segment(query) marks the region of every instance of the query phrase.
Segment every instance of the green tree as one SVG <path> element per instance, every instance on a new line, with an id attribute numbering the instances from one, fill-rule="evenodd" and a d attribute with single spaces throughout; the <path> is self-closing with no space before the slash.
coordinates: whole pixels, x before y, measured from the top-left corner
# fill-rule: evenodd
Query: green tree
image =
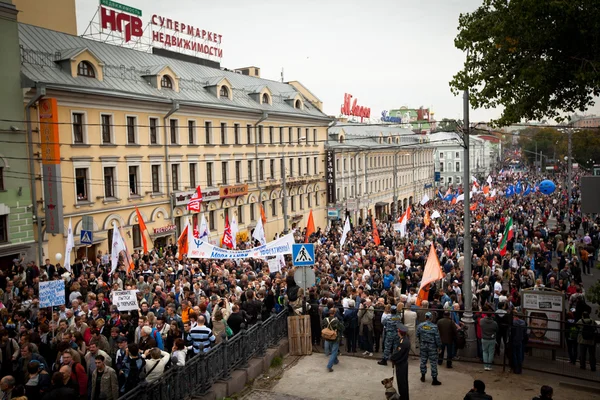
<path id="1" fill-rule="evenodd" d="M 501 117 L 493 122 L 501 126 L 526 120 L 540 120 L 547 117 L 559 120 L 566 113 L 585 110 L 594 103 L 591 98 L 600 94 L 600 8 L 597 0 L 484 0 L 483 5 L 473 12 L 459 15 L 459 32 L 455 40 L 455 47 L 468 53 L 463 69 L 456 74 L 450 84 L 452 92 L 456 94 L 467 88 L 471 91 L 470 103 L 475 108 L 494 108 L 500 106 L 504 108 Z"/>
<path id="2" fill-rule="evenodd" d="M 442 120 L 437 123 L 437 128 L 436 126 L 435 132 L 454 132 L 458 131 L 459 127 L 462 126 L 462 120 L 452 120 L 447 118 L 443 118 Z"/>

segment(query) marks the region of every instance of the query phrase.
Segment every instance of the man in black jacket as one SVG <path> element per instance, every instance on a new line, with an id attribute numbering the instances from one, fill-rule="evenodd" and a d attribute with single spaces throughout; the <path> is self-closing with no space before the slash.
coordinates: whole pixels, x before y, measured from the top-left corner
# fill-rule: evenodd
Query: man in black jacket
<path id="1" fill-rule="evenodd" d="M 398 384 L 398 393 L 402 400 L 409 400 L 408 375 L 408 358 L 411 346 L 410 341 L 407 335 L 408 329 L 404 324 L 398 324 L 399 345 L 394 351 L 390 359 L 395 367 L 397 386 Z"/>
<path id="2" fill-rule="evenodd" d="M 242 303 L 242 310 L 248 314 L 248 324 L 251 325 L 256 324 L 258 320 L 258 316 L 261 315 L 262 305 L 262 301 L 256 300 L 254 290 L 246 290 L 246 301 Z"/>
<path id="3" fill-rule="evenodd" d="M 475 380 L 472 389 L 465 395 L 464 400 L 493 400 L 492 396 L 485 394 L 485 385 L 483 381 L 479 380 Z"/>
<path id="4" fill-rule="evenodd" d="M 227 320 L 227 324 L 231 329 L 235 336 L 241 329 L 241 324 L 246 322 L 242 312 L 240 310 L 238 305 L 233 305 L 232 309 L 232 313 L 230 315 Z"/>

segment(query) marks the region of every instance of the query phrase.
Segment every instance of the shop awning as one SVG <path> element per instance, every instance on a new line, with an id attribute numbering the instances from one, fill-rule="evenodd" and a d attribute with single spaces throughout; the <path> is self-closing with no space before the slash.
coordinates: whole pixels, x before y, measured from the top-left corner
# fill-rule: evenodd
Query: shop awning
<path id="1" fill-rule="evenodd" d="M 383 207 L 388 205 L 388 203 L 384 202 L 378 202 L 374 205 L 378 207 Z"/>

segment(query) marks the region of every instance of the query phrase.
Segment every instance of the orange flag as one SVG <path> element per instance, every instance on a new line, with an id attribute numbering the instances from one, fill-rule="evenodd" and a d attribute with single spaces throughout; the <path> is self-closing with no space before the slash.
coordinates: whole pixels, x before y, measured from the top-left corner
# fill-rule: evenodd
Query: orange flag
<path id="1" fill-rule="evenodd" d="M 485 187 L 484 185 L 483 192 L 485 195 L 489 194 L 490 189 L 489 185 L 486 185 Z"/>
<path id="2" fill-rule="evenodd" d="M 424 219 L 425 226 L 429 226 L 431 221 L 430 216 L 429 210 L 427 210 L 425 214 Z"/>
<path id="3" fill-rule="evenodd" d="M 315 232 L 315 226 L 312 211 L 311 209 L 310 211 L 306 230 L 305 243 L 308 243 L 309 241 L 310 236 Z"/>
<path id="4" fill-rule="evenodd" d="M 181 260 L 183 259 L 183 254 L 187 254 L 189 250 L 188 249 L 188 239 L 189 223 L 186 223 L 186 225 L 184 229 L 179 237 L 177 241 L 178 251 L 178 259 Z"/>
<path id="5" fill-rule="evenodd" d="M 373 239 L 375 243 L 375 244 L 379 246 L 381 242 L 376 224 L 375 218 L 373 217 L 372 216 L 373 234 Z"/>
<path id="6" fill-rule="evenodd" d="M 123 241 L 125 245 L 125 252 L 124 250 L 125 258 L 125 262 L 128 266 L 127 273 L 129 273 L 135 269 L 135 265 L 131 256 L 127 243 L 127 241 Z M 121 237 L 124 237 L 122 227 L 119 227 Z"/>
<path id="7" fill-rule="evenodd" d="M 445 275 L 442 270 L 440 264 L 439 260 L 435 251 L 433 244 L 431 244 L 429 253 L 424 270 L 423 274 L 417 299 L 417 306 L 421 305 L 422 301 L 427 299 L 428 295 L 429 288 L 431 283 L 442 279 Z"/>
<path id="8" fill-rule="evenodd" d="M 147 231 L 147 228 L 145 223 L 137 206 L 135 208 L 138 220 L 138 223 L 142 240 L 143 244 L 143 250 L 145 255 L 148 251 L 148 249 L 147 240 L 145 236 L 145 232 Z"/>
<path id="9" fill-rule="evenodd" d="M 477 203 L 473 203 L 470 207 L 470 211 L 472 211 L 476 210 L 477 206 Z"/>
<path id="10" fill-rule="evenodd" d="M 265 225 L 267 221 L 263 206 L 260 203 L 260 211 L 261 217 L 263 224 L 264 225 Z"/>

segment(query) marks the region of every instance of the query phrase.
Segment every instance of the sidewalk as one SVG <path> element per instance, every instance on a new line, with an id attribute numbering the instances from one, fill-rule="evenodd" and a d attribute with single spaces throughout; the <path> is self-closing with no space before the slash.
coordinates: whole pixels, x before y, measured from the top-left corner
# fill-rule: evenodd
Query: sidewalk
<path id="1" fill-rule="evenodd" d="M 327 358 L 322 354 L 315 354 L 301 358 L 296 365 L 284 373 L 279 381 L 268 394 L 253 393 L 251 399 L 285 399 L 296 396 L 302 399 L 311 399 L 336 400 L 340 399 L 357 400 L 386 398 L 380 380 L 393 376 L 392 365 L 385 367 L 378 365 L 375 359 L 366 359 L 359 357 L 340 356 L 340 364 L 334 366 L 334 372 L 329 373 L 326 368 Z M 462 400 L 472 386 L 474 379 L 482 379 L 488 387 L 487 392 L 495 399 L 530 399 L 539 393 L 539 389 L 542 384 L 548 384 L 554 387 L 556 400 L 570 400 L 578 398 L 593 399 L 600 399 L 600 395 L 584 391 L 559 386 L 559 381 L 571 381 L 550 375 L 527 371 L 521 376 L 501 372 L 501 366 L 490 372 L 484 372 L 480 365 L 473 365 L 465 363 L 455 363 L 453 370 L 440 366 L 438 379 L 444 384 L 436 387 L 431 385 L 431 375 L 429 370 L 426 383 L 420 382 L 419 362 L 418 358 L 411 358 L 409 365 L 409 386 L 412 400 L 438 398 Z M 280 397 L 272 395 L 276 392 Z"/>

